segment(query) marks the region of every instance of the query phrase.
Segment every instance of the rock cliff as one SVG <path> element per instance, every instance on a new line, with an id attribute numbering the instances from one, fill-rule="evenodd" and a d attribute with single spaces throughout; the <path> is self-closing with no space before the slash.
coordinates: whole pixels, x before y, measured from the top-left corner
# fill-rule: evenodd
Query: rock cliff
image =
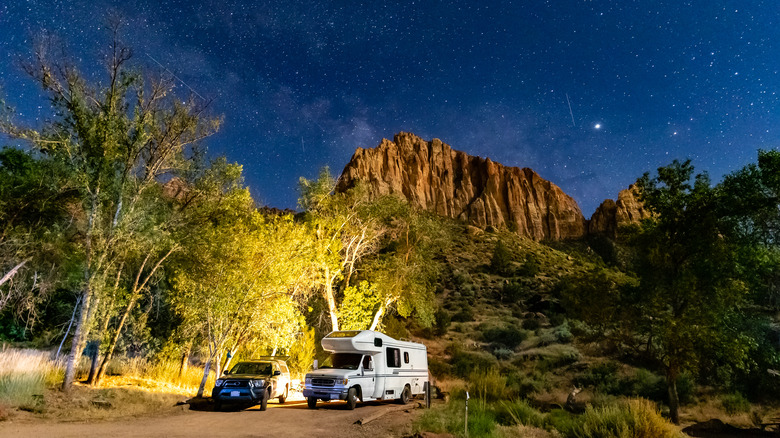
<path id="1" fill-rule="evenodd" d="M 620 226 L 633 223 L 637 223 L 646 218 L 650 218 L 650 212 L 646 210 L 638 197 L 635 186 L 631 185 L 628 189 L 625 189 L 619 192 L 617 201 L 609 199 L 605 200 L 597 209 L 592 216 L 588 224 L 588 234 L 604 234 L 613 238 L 617 237 L 618 231 Z"/>
<path id="2" fill-rule="evenodd" d="M 377 147 L 370 149 L 358 148 L 342 173 L 336 190 L 345 191 L 359 180 L 364 182 L 373 198 L 385 195 L 400 195 L 414 205 L 449 217 L 461 219 L 472 225 L 482 228 L 490 226 L 508 228 L 536 240 L 551 239 L 556 240 L 580 238 L 587 234 L 587 223 L 575 201 L 554 184 L 542 178 L 531 169 L 504 166 L 489 159 L 473 156 L 455 150 L 438 139 L 426 141 L 410 133 L 398 133 L 392 141 L 385 139 Z"/>

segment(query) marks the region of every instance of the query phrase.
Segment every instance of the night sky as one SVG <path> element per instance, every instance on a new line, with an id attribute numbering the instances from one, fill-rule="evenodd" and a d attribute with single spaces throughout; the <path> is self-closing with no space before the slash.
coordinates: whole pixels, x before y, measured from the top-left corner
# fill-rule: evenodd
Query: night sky
<path id="1" fill-rule="evenodd" d="M 134 62 L 158 74 L 163 66 L 179 78 L 178 89 L 184 96 L 192 90 L 210 101 L 213 113 L 225 115 L 224 128 L 207 142 L 210 153 L 243 163 L 246 181 L 259 204 L 296 209 L 298 177 L 314 177 L 327 164 L 338 175 L 357 147 L 371 147 L 403 130 L 427 139 L 438 138 L 457 149 L 511 166 L 530 167 L 574 197 L 588 218 L 603 199 L 612 198 L 643 174 L 678 159 L 691 158 L 697 171 L 708 171 L 714 181 L 756 159 L 757 150 L 780 146 L 780 3 L 773 0 L 629 1 L 556 0 L 552 1 L 306 1 L 92 0 L 4 0 L 0 6 L 0 91 L 16 109 L 18 120 L 32 123 L 48 114 L 37 86 L 18 69 L 18 56 L 30 54 L 31 36 L 45 29 L 55 32 L 89 72 L 102 72 L 94 66 L 108 41 L 105 11 L 117 12 L 126 18 L 125 41 L 134 48 Z"/>

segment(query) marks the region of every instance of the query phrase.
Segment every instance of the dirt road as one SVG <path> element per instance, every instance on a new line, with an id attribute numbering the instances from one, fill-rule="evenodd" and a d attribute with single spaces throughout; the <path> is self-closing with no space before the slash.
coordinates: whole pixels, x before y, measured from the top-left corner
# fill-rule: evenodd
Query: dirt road
<path id="1" fill-rule="evenodd" d="M 334 437 L 367 438 L 400 437 L 410 434 L 412 421 L 422 411 L 416 402 L 403 406 L 397 404 L 373 402 L 359 405 L 355 410 L 348 410 L 344 402 L 320 403 L 315 411 L 308 409 L 305 401 L 289 401 L 282 405 L 270 401 L 266 411 L 259 411 L 258 407 L 238 411 L 222 412 L 186 410 L 174 415 L 149 418 L 140 418 L 109 422 L 78 423 L 74 422 L 0 422 L 0 437 L 26 438 L 31 437 L 163 437 L 167 438 L 184 437 L 272 437 L 276 438 L 299 437 L 324 438 Z M 356 424 L 359 420 L 375 417 L 378 413 L 382 415 L 364 425 Z"/>

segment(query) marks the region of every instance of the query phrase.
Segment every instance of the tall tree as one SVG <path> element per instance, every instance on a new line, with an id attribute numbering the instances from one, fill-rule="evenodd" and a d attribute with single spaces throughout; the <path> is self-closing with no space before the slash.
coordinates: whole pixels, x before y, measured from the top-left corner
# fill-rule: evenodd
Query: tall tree
<path id="1" fill-rule="evenodd" d="M 641 231 L 631 240 L 635 255 L 634 268 L 640 282 L 628 300 L 641 308 L 643 330 L 652 341 L 651 353 L 665 369 L 667 381 L 671 418 L 675 423 L 679 423 L 679 398 L 677 390 L 677 381 L 682 372 L 688 370 L 694 371 L 713 345 L 730 352 L 727 359 L 736 366 L 743 366 L 748 360 L 751 343 L 745 335 L 736 331 L 730 321 L 736 319 L 744 305 L 747 289 L 740 280 L 735 246 L 731 240 L 724 237 L 724 225 L 716 207 L 717 196 L 706 174 L 693 175 L 694 169 L 690 162 L 674 161 L 670 166 L 659 168 L 657 176 L 652 178 L 646 173 L 638 183 L 645 206 L 654 214 L 653 218 L 643 221 Z"/>
<path id="2" fill-rule="evenodd" d="M 37 47 L 30 62 L 25 65 L 25 70 L 47 92 L 55 120 L 41 130 L 25 128 L 6 120 L 2 125 L 3 132 L 28 141 L 33 147 L 69 167 L 75 176 L 82 217 L 78 224 L 80 237 L 82 282 L 79 309 L 71 350 L 67 360 L 63 389 L 68 390 L 72 385 L 75 375 L 75 365 L 83 350 L 98 303 L 111 266 L 116 266 L 124 245 L 130 244 L 138 235 L 147 231 L 135 218 L 142 214 L 144 193 L 161 183 L 161 179 L 186 165 L 186 148 L 218 130 L 219 120 L 204 117 L 204 104 L 192 99 L 183 101 L 172 93 L 173 81 L 161 78 L 147 85 L 142 76 L 128 67 L 133 52 L 119 39 L 120 21 L 109 25 L 111 38 L 106 59 L 107 78 L 105 82 L 89 84 L 75 66 L 62 59 L 53 59 L 51 46 L 44 43 Z"/>

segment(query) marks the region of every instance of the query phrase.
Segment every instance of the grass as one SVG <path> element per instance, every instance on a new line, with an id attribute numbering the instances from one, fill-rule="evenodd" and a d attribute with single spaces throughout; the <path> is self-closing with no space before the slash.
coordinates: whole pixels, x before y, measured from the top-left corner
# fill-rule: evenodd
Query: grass
<path id="1" fill-rule="evenodd" d="M 624 399 L 614 403 L 596 408 L 590 407 L 581 415 L 572 414 L 561 409 L 555 409 L 547 413 L 540 412 L 525 400 L 488 402 L 480 398 L 474 398 L 468 404 L 468 437 L 561 436 L 568 438 L 680 438 L 685 437 L 678 428 L 662 417 L 653 403 L 644 399 Z M 415 432 L 449 433 L 459 437 L 465 436 L 466 420 L 465 399 L 456 399 L 454 396 L 448 404 L 438 406 L 426 411 L 418 418 L 413 427 Z"/>
<path id="2" fill-rule="evenodd" d="M 27 349 L 9 349 L 4 346 L 0 351 L 0 402 L 7 407 L 33 411 L 38 411 L 41 407 L 45 391 L 62 379 L 63 369 L 61 361 L 53 359 L 50 353 Z"/>
<path id="3" fill-rule="evenodd" d="M 178 361 L 118 358 L 114 359 L 108 367 L 106 375 L 98 387 L 90 387 L 77 382 L 69 393 L 62 393 L 58 388 L 64 377 L 63 359 L 54 359 L 49 352 L 27 349 L 16 349 L 3 346 L 0 350 L 0 421 L 16 416 L 33 415 L 39 417 L 70 421 L 104 419 L 169 412 L 175 411 L 174 405 L 196 394 L 204 370 L 199 367 L 190 367 L 180 378 Z M 84 357 L 77 367 L 77 379 L 85 379 L 89 370 L 89 361 Z M 215 378 L 212 372 L 206 384 L 206 396 L 213 385 Z"/>

